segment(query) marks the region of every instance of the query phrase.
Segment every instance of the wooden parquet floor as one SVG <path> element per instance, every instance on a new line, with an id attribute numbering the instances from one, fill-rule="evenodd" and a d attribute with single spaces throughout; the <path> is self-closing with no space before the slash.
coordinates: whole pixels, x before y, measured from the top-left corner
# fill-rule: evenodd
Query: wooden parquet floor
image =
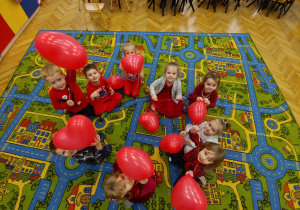
<path id="1" fill-rule="evenodd" d="M 249 33 L 280 88 L 288 103 L 298 123 L 300 124 L 300 32 L 300 1 L 297 0 L 285 16 L 277 20 L 278 12 L 273 11 L 266 17 L 267 9 L 257 13 L 260 4 L 255 3 L 248 8 L 246 7 L 249 2 L 241 1 L 241 6 L 234 11 L 235 1 L 230 0 L 229 5 L 228 12 L 224 14 L 225 8 L 220 2 L 217 7 L 217 12 L 213 12 L 212 6 L 207 10 L 207 1 L 198 9 L 198 2 L 194 0 L 195 13 L 187 3 L 183 13 L 177 13 L 174 18 L 173 11 L 170 7 L 171 0 L 168 0 L 165 10 L 165 16 L 162 15 L 158 0 L 156 2 L 155 12 L 148 8 L 147 0 L 134 0 L 130 5 L 131 12 L 128 12 L 126 5 L 125 0 L 121 0 L 122 10 L 119 10 L 117 2 L 113 3 L 113 11 L 108 22 L 110 31 L 146 31 L 169 32 L 188 32 L 211 33 Z M 83 15 L 83 9 L 81 4 L 81 11 L 78 10 L 78 0 L 42 0 L 40 11 L 13 45 L 0 64 L 0 93 L 1 95 L 17 67 L 39 30 L 85 30 L 85 23 Z M 94 15 L 94 21 L 93 22 L 87 14 L 88 26 L 89 30 L 94 30 L 98 31 L 105 30 L 104 24 L 100 15 Z M 105 3 L 110 11 L 110 0 L 103 1 Z"/>

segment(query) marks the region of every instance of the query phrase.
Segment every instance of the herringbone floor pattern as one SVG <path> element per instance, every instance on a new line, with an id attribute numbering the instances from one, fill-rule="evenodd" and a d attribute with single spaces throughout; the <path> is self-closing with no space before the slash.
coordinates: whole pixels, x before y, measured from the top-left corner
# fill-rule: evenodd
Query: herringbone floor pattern
<path id="1" fill-rule="evenodd" d="M 155 12 L 148 8 L 147 0 L 134 0 L 130 5 L 131 12 L 128 12 L 125 1 L 121 0 L 122 10 L 119 10 L 117 2 L 113 3 L 113 11 L 108 22 L 110 31 L 148 31 L 167 32 L 232 33 L 249 33 L 280 88 L 295 116 L 299 125 L 300 123 L 300 33 L 300 1 L 296 1 L 287 14 L 279 19 L 277 19 L 278 13 L 273 11 L 266 17 L 267 9 L 257 13 L 260 4 L 255 3 L 248 8 L 246 7 L 249 2 L 241 1 L 241 6 L 234 10 L 236 2 L 232 0 L 229 3 L 228 13 L 224 13 L 225 9 L 221 4 L 218 4 L 216 13 L 213 12 L 212 6 L 207 10 L 206 8 L 208 0 L 198 9 L 198 2 L 194 0 L 195 12 L 193 12 L 190 6 L 186 5 L 183 13 L 177 13 L 174 18 L 173 11 L 170 7 L 171 0 L 167 0 L 167 5 L 165 9 L 165 16 L 162 15 L 158 0 L 156 2 Z M 81 4 L 81 11 L 78 10 L 78 0 L 42 0 L 40 11 L 18 39 L 6 55 L 0 64 L 0 93 L 1 95 L 29 46 L 35 37 L 39 30 L 85 30 L 85 24 L 83 14 L 83 7 Z M 87 15 L 89 30 L 95 30 L 97 31 L 106 30 L 102 19 L 99 15 L 94 15 L 94 21 Z M 103 1 L 105 3 L 110 11 L 110 0 Z"/>

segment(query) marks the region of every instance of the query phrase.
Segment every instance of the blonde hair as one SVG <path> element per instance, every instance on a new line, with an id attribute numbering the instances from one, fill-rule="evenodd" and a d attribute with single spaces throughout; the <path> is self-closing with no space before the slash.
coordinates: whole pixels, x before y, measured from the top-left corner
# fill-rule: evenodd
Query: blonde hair
<path id="1" fill-rule="evenodd" d="M 132 196 L 130 192 L 131 191 L 126 192 L 122 185 L 122 180 L 120 179 L 118 179 L 120 175 L 120 173 L 113 173 L 104 180 L 103 187 L 105 196 L 109 199 L 114 200 L 117 202 L 122 202 L 126 200 L 126 199 L 130 199 Z"/>
<path id="2" fill-rule="evenodd" d="M 45 66 L 41 69 L 41 75 L 46 81 L 46 77 L 52 76 L 56 73 L 60 73 L 60 74 L 64 75 L 64 74 L 61 69 L 57 66 L 53 64 L 49 64 Z"/>
<path id="3" fill-rule="evenodd" d="M 200 146 L 199 151 L 199 152 L 204 149 L 206 148 L 209 151 L 214 154 L 214 159 L 212 164 L 209 164 L 204 167 L 204 171 L 208 172 L 216 168 L 222 163 L 225 158 L 226 154 L 224 150 L 219 144 L 211 142 L 207 142 Z"/>
<path id="4" fill-rule="evenodd" d="M 180 72 L 179 65 L 178 64 L 174 62 L 171 62 L 167 64 L 164 71 L 164 75 L 166 73 L 167 69 L 169 66 L 173 66 L 177 68 L 177 78 L 179 76 Z"/>
<path id="5" fill-rule="evenodd" d="M 137 51 L 134 44 L 129 41 L 126 41 L 123 45 L 123 50 L 122 48 L 123 54 L 124 55 L 125 55 L 125 51 L 129 49 L 133 49 L 135 52 L 136 54 L 137 52 Z"/>
<path id="6" fill-rule="evenodd" d="M 220 126 L 218 131 L 218 135 L 222 134 L 223 132 L 231 127 L 231 124 L 229 120 L 227 119 L 217 118 L 213 118 L 209 120 L 208 121 L 208 122 L 212 121 L 216 121 Z"/>
<path id="7" fill-rule="evenodd" d="M 219 74 L 215 71 L 211 71 L 207 73 L 204 77 L 202 83 L 203 84 L 210 78 L 214 80 L 217 84 L 217 88 L 219 87 L 221 78 Z"/>

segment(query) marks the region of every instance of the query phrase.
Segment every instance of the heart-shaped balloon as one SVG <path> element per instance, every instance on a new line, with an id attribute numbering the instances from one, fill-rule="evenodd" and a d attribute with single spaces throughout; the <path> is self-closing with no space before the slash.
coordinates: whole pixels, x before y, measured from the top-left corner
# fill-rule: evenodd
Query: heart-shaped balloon
<path id="1" fill-rule="evenodd" d="M 188 109 L 188 114 L 193 123 L 197 124 L 198 125 L 202 123 L 205 120 L 207 112 L 207 108 L 205 102 L 201 101 L 197 101 L 193 103 L 192 103 Z"/>
<path id="2" fill-rule="evenodd" d="M 147 112 L 140 115 L 139 119 L 139 123 L 144 127 L 150 132 L 156 132 L 158 130 L 159 126 L 159 119 L 157 115 L 151 112 Z"/>
<path id="3" fill-rule="evenodd" d="M 183 146 L 184 140 L 183 136 L 182 136 L 179 134 L 169 134 L 160 141 L 160 147 L 163 151 L 171 153 L 177 153 L 181 150 Z"/>
<path id="4" fill-rule="evenodd" d="M 178 182 L 175 186 L 171 194 L 171 202 L 173 206 L 176 210 L 203 210 L 207 209 L 207 201 L 205 195 L 197 182 L 189 175 L 184 175 Z"/>
<path id="5" fill-rule="evenodd" d="M 149 155 L 144 151 L 140 149 L 133 147 L 123 147 L 117 154 L 117 162 L 122 172 L 128 177 L 134 180 L 140 181 L 148 178 L 151 177 L 154 171 L 154 166 L 152 161 Z"/>
<path id="6" fill-rule="evenodd" d="M 110 76 L 107 80 L 108 84 L 108 86 L 109 86 L 113 88 L 114 89 L 119 89 L 123 87 L 124 87 L 125 82 L 123 78 L 119 76 L 115 75 Z"/>
<path id="7" fill-rule="evenodd" d="M 67 126 L 61 129 L 57 132 L 54 134 L 53 141 L 54 145 L 58 148 L 66 150 L 77 150 L 82 149 L 89 146 L 93 143 L 95 142 L 96 132 L 95 128 L 93 124 L 90 119 L 82 115 L 76 115 L 72 117 L 71 117 L 67 124 Z"/>
<path id="8" fill-rule="evenodd" d="M 85 66 L 88 61 L 88 56 L 84 48 L 77 40 L 70 36 L 62 33 L 56 32 L 41 32 L 36 38 L 34 42 L 35 47 L 42 57 L 43 57 L 50 62 L 58 66 L 69 69 L 77 69 Z"/>
<path id="9" fill-rule="evenodd" d="M 124 70 L 129 73 L 134 74 L 136 74 L 140 72 L 143 67 L 144 63 L 144 59 L 142 55 L 140 54 L 133 54 L 135 55 L 126 56 L 121 59 L 121 64 Z"/>

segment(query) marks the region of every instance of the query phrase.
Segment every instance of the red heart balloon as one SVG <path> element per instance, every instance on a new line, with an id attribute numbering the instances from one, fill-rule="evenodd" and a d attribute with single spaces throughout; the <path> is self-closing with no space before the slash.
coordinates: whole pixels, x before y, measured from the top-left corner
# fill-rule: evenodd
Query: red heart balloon
<path id="1" fill-rule="evenodd" d="M 77 69 L 85 66 L 88 61 L 88 56 L 83 46 L 75 39 L 68 35 L 62 33 L 56 32 L 41 32 L 36 38 L 34 42 L 35 47 L 42 57 L 43 57 L 50 62 L 58 66 L 69 69 Z"/>
<path id="2" fill-rule="evenodd" d="M 124 70 L 129 73 L 134 74 L 136 74 L 140 72 L 143 67 L 144 63 L 144 59 L 142 55 L 140 54 L 133 54 L 135 55 L 126 56 L 121 59 L 121 64 Z"/>
<path id="3" fill-rule="evenodd" d="M 175 186 L 171 194 L 171 202 L 173 206 L 176 210 L 203 210 L 207 209 L 207 201 L 205 195 L 197 182 L 189 175 L 184 175 L 178 182 Z"/>
<path id="4" fill-rule="evenodd" d="M 179 134 L 169 134 L 160 141 L 160 147 L 163 151 L 171 153 L 177 153 L 181 150 L 183 146 L 184 140 L 183 136 L 182 136 Z"/>
<path id="5" fill-rule="evenodd" d="M 205 102 L 201 101 L 197 101 L 193 103 L 192 103 L 188 109 L 188 114 L 193 123 L 198 124 L 198 125 L 202 123 L 205 119 L 207 112 L 207 108 Z"/>
<path id="6" fill-rule="evenodd" d="M 117 162 L 122 172 L 128 177 L 134 180 L 140 181 L 148 178 L 151 177 L 154 171 L 154 166 L 152 161 L 149 155 L 144 151 L 140 149 L 133 147 L 123 147 L 117 154 Z"/>
<path id="7" fill-rule="evenodd" d="M 107 80 L 108 84 L 108 86 L 109 86 L 113 88 L 114 89 L 119 89 L 123 87 L 124 87 L 125 82 L 123 78 L 119 76 L 115 75 L 110 76 Z"/>
<path id="8" fill-rule="evenodd" d="M 146 112 L 148 113 L 142 113 L 144 114 L 140 115 L 139 119 L 139 123 L 143 126 L 150 132 L 156 132 L 158 130 L 159 124 L 159 119 L 157 115 L 151 112 Z"/>
<path id="9" fill-rule="evenodd" d="M 71 117 L 67 124 L 67 126 L 59 130 L 59 131 L 55 133 L 53 138 L 53 142 L 55 146 L 61 149 L 68 150 L 77 150 L 82 149 L 89 146 L 93 143 L 95 142 L 96 132 L 95 128 L 93 124 L 90 119 L 82 115 L 76 115 L 72 117 Z"/>

